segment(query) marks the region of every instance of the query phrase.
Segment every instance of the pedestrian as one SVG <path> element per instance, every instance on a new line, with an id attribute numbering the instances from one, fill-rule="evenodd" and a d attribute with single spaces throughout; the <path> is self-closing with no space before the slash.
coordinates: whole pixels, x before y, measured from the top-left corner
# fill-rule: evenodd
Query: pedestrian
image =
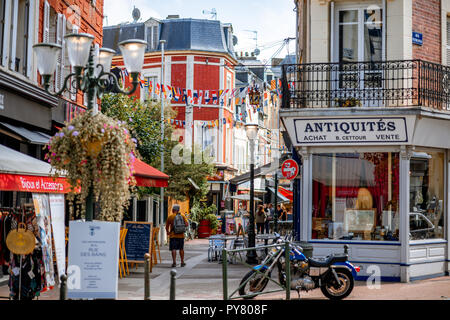
<path id="1" fill-rule="evenodd" d="M 285 213 L 280 204 L 277 205 L 277 210 L 278 220 L 283 221 L 287 220 L 286 219 Z"/>
<path id="2" fill-rule="evenodd" d="M 184 233 L 188 225 L 188 221 L 185 215 L 180 212 L 180 207 L 178 204 L 174 204 L 172 208 L 172 214 L 168 216 L 166 224 L 166 231 L 169 238 L 169 250 L 171 251 L 172 257 L 173 262 L 172 267 L 176 267 L 176 251 L 179 250 L 180 257 L 181 261 L 181 267 L 184 267 L 186 265 L 184 261 L 184 241 L 185 237 Z"/>
<path id="3" fill-rule="evenodd" d="M 267 206 L 266 213 L 265 230 L 266 233 L 270 233 L 270 222 L 273 221 L 274 211 L 272 205 L 272 203 L 269 203 Z"/>
<path id="4" fill-rule="evenodd" d="M 238 209 L 239 214 L 242 218 L 242 225 L 245 233 L 248 233 L 248 230 L 249 214 L 243 207 L 242 203 L 239 203 L 239 211 Z"/>
<path id="5" fill-rule="evenodd" d="M 255 222 L 257 226 L 257 232 L 259 235 L 259 233 L 263 234 L 264 232 L 264 226 L 266 218 L 266 214 L 262 205 L 258 205 L 258 210 L 255 217 Z"/>

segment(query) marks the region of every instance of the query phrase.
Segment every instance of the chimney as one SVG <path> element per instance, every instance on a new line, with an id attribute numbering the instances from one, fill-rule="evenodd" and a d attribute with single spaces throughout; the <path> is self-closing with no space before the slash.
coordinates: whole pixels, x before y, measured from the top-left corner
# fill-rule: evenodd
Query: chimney
<path id="1" fill-rule="evenodd" d="M 181 17 L 178 15 L 168 15 L 166 19 L 178 19 Z"/>

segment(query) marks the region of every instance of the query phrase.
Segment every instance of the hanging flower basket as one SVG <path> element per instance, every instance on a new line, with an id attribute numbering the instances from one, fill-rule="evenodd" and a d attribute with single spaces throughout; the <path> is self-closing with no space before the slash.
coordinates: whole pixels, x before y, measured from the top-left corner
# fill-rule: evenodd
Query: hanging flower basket
<path id="1" fill-rule="evenodd" d="M 130 136 L 126 123 L 115 120 L 100 113 L 93 115 L 90 110 L 75 118 L 56 134 L 50 141 L 47 147 L 49 152 L 46 157 L 51 165 L 57 170 L 56 175 L 64 173 L 72 188 L 68 196 L 72 202 L 77 198 L 77 210 L 84 216 L 86 211 L 85 204 L 89 191 L 90 186 L 92 186 L 95 201 L 99 203 L 101 210 L 100 215 L 95 219 L 110 221 L 118 221 L 122 219 L 123 210 L 127 207 L 130 196 L 130 185 L 135 185 L 133 174 L 133 165 L 136 153 L 136 147 Z"/>

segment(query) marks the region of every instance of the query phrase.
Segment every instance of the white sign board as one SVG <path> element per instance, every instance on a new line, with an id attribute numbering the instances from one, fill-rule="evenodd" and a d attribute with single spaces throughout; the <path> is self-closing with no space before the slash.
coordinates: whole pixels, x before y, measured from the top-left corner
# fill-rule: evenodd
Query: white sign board
<path id="1" fill-rule="evenodd" d="M 49 200 L 51 216 L 51 220 L 52 226 L 56 260 L 58 272 L 58 279 L 60 279 L 61 275 L 65 274 L 66 267 L 65 262 L 66 253 L 65 252 L 65 225 L 64 221 L 65 215 L 65 200 L 63 194 L 49 194 Z"/>
<path id="2" fill-rule="evenodd" d="M 362 117 L 360 118 L 304 118 L 292 119 L 294 132 L 294 144 L 299 145 L 360 144 L 404 144 L 409 142 L 409 137 L 407 121 L 406 117 L 381 117 L 377 118 L 371 117 Z"/>
<path id="3" fill-rule="evenodd" d="M 68 278 L 67 282 L 68 294 L 68 298 L 75 299 L 117 299 L 118 291 L 118 278 L 119 244 L 120 223 L 116 222 L 92 221 L 88 222 L 80 221 L 70 221 L 69 226 L 69 238 L 68 267 L 67 272 Z"/>

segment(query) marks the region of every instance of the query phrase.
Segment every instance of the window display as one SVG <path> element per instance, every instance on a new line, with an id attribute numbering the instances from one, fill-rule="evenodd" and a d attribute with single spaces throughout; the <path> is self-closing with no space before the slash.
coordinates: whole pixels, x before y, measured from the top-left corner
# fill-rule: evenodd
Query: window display
<path id="1" fill-rule="evenodd" d="M 413 240 L 437 238 L 444 238 L 444 233 L 443 229 L 444 221 L 444 152 L 420 152 L 416 150 L 413 154 L 410 161 L 410 239 Z"/>
<path id="2" fill-rule="evenodd" d="M 313 195 L 312 204 L 312 239 L 353 240 L 373 240 L 398 241 L 399 227 L 398 207 L 399 191 L 399 153 L 384 152 L 386 153 L 338 153 L 314 154 L 312 162 Z"/>

